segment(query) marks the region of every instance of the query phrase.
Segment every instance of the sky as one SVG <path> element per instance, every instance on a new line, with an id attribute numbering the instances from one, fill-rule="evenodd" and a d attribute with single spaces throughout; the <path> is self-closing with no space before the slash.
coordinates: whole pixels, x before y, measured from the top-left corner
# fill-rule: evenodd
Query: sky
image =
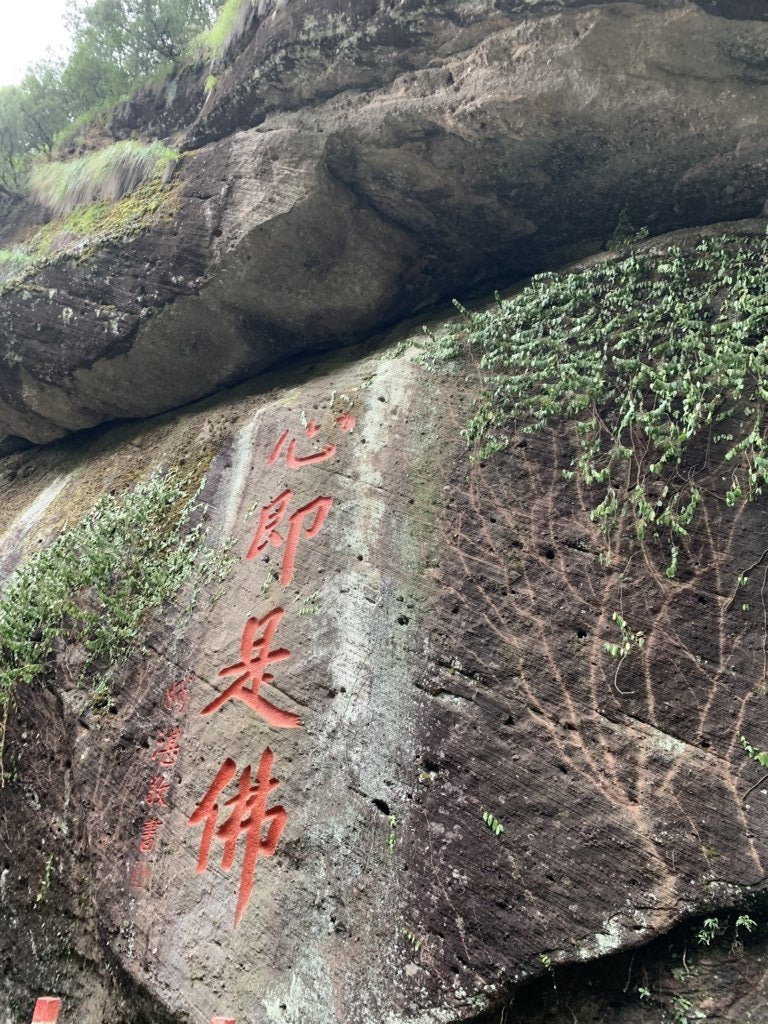
<path id="1" fill-rule="evenodd" d="M 14 84 L 20 81 L 28 65 L 45 57 L 48 47 L 60 53 L 66 52 L 67 34 L 63 24 L 63 14 L 67 5 L 67 0 L 0 0 L 0 86 Z"/>

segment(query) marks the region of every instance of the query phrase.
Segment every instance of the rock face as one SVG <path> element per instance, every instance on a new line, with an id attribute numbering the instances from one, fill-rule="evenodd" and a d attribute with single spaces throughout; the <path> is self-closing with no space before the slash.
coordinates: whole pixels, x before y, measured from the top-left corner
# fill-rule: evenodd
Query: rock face
<path id="1" fill-rule="evenodd" d="M 431 303 L 488 281 L 503 282 L 553 263 L 565 253 L 603 246 L 624 210 L 633 224 L 657 232 L 671 227 L 758 214 L 766 200 L 768 27 L 757 4 L 672 0 L 600 4 L 462 0 L 425 4 L 412 0 L 359 0 L 351 4 L 262 0 L 230 52 L 209 97 L 202 88 L 209 70 L 188 71 L 120 112 L 113 127 L 116 136 L 151 130 L 185 149 L 176 204 L 165 206 L 154 229 L 131 240 L 88 248 L 61 258 L 0 294 L 0 430 L 41 443 L 107 420 L 146 416 L 212 392 L 297 353 L 346 346 Z"/>
<path id="2" fill-rule="evenodd" d="M 145 653 L 116 680 L 113 713 L 86 712 L 71 675 L 73 654 L 59 650 L 47 689 L 27 687 L 10 719 L 6 756 L 14 771 L 4 790 L 1 958 L 8 1020 L 29 1020 L 31 992 L 49 989 L 64 997 L 63 1023 L 236 1020 L 250 1024 L 418 1024 L 470 1020 L 489 1008 L 499 1015 L 526 978 L 592 960 L 641 944 L 697 913 L 723 914 L 765 885 L 768 831 L 764 792 L 742 799 L 761 773 L 740 748 L 738 735 L 766 736 L 763 585 L 765 504 L 732 510 L 710 495 L 686 550 L 687 564 L 675 582 L 637 554 L 605 567 L 590 502 L 562 477 L 574 453 L 564 431 L 544 430 L 488 463 L 470 462 L 460 436 L 477 392 L 470 366 L 426 368 L 388 350 L 327 358 L 183 413 L 3 460 L 1 558 L 6 571 L 94 501 L 161 466 L 210 464 L 203 496 L 214 546 L 234 542 L 235 563 L 219 595 L 204 591 L 193 611 L 171 605 L 147 629 Z M 764 964 L 735 959 L 738 998 L 720 1003 L 721 1020 L 765 1022 Z M 615 608 L 646 635 L 646 645 L 619 666 L 604 650 Z M 272 658 L 260 703 L 247 691 L 204 714 L 261 651 Z M 272 778 L 260 848 L 244 811 L 259 815 L 252 784 Z M 627 1021 L 659 1021 L 659 1007 L 638 1001 L 630 962 Z M 739 577 L 754 564 L 752 607 L 738 608 Z M 235 813 L 237 793 L 248 803 L 226 837 L 204 831 Z M 262 634 L 245 634 L 248 618 L 259 619 Z M 164 761 L 175 728 L 176 755 Z"/>

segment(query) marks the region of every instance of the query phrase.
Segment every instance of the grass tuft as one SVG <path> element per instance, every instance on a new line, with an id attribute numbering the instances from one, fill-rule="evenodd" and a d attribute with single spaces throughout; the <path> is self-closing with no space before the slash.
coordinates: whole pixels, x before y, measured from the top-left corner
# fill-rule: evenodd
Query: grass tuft
<path id="1" fill-rule="evenodd" d="M 207 30 L 201 33 L 193 39 L 190 45 L 191 55 L 202 59 L 215 60 L 223 56 L 233 41 L 239 37 L 244 31 L 250 11 L 253 5 L 253 0 L 225 0 L 213 25 Z"/>
<path id="2" fill-rule="evenodd" d="M 12 280 L 25 272 L 33 261 L 33 257 L 21 248 L 11 248 L 9 249 L 0 249 L 0 284 L 7 281 Z"/>
<path id="3" fill-rule="evenodd" d="M 33 197 L 51 210 L 56 217 L 64 216 L 77 207 L 105 199 L 117 200 L 127 195 L 140 185 L 163 175 L 170 163 L 179 155 L 159 141 L 148 143 L 126 140 L 73 160 L 42 163 L 35 166 L 30 173 L 30 187 Z"/>

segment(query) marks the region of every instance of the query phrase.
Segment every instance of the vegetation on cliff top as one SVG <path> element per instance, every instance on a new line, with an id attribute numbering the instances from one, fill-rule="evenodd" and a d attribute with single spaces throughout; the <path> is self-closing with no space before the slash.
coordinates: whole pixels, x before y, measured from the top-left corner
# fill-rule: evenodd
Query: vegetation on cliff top
<path id="1" fill-rule="evenodd" d="M 126 140 L 72 160 L 51 162 L 35 165 L 30 175 L 30 186 L 33 197 L 53 211 L 55 216 L 62 216 L 72 211 L 75 207 L 106 199 L 119 199 L 151 179 L 164 176 L 169 165 L 179 157 L 177 153 L 160 142 L 144 143 Z"/>
<path id="2" fill-rule="evenodd" d="M 112 108 L 152 76 L 166 72 L 187 52 L 193 39 L 210 26 L 222 0 L 70 0 L 69 25 L 72 35 L 72 51 L 67 61 L 46 60 L 30 67 L 20 85 L 0 88 L 0 191 L 18 197 L 25 192 L 29 170 L 35 160 L 49 159 L 69 125 L 88 117 L 87 113 Z"/>
<path id="3" fill-rule="evenodd" d="M 72 684 L 89 681 L 91 707 L 108 705 L 112 677 L 141 646 L 140 626 L 149 614 L 190 586 L 194 589 L 222 578 L 229 571 L 230 561 L 205 543 L 206 533 L 201 507 L 197 501 L 198 481 L 174 471 L 158 472 L 123 496 L 105 495 L 91 512 L 39 552 L 11 576 L 0 597 L 0 786 L 3 782 L 2 747 L 9 710 L 18 686 L 43 681 L 58 653 L 60 669 L 71 677 Z"/>
<path id="4" fill-rule="evenodd" d="M 467 441 L 484 455 L 507 448 L 513 435 L 539 431 L 558 420 L 572 425 L 579 455 L 564 475 L 594 489 L 597 497 L 591 516 L 608 535 L 627 517 L 641 542 L 648 533 L 665 538 L 669 546 L 668 577 L 676 574 L 679 538 L 685 537 L 703 496 L 696 480 L 706 468 L 722 481 L 722 498 L 728 506 L 759 497 L 768 480 L 768 246 L 766 237 L 704 238 L 694 250 L 636 251 L 577 273 L 539 275 L 518 295 L 485 312 L 471 313 L 461 308 L 468 320 L 467 344 L 480 358 L 486 396 L 466 430 Z"/>
<path id="5" fill-rule="evenodd" d="M 246 25 L 248 16 L 253 6 L 252 0 L 225 0 L 213 24 L 193 39 L 189 50 L 205 59 L 214 60 L 222 56 L 233 41 L 241 35 Z"/>

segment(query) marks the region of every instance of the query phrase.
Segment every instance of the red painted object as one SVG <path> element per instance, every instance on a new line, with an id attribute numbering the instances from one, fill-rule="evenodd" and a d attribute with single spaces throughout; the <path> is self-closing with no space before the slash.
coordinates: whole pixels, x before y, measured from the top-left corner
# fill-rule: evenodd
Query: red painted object
<path id="1" fill-rule="evenodd" d="M 43 997 L 37 999 L 34 1011 L 32 1024 L 54 1024 L 57 1020 L 61 1005 L 61 999 L 53 997 Z"/>
<path id="2" fill-rule="evenodd" d="M 233 1018 L 229 1018 L 217 1017 L 211 1019 L 211 1024 L 236 1024 L 236 1020 Z"/>
<path id="3" fill-rule="evenodd" d="M 184 679 L 175 681 L 167 691 L 165 705 L 168 710 L 172 710 L 179 714 L 183 714 L 186 709 L 188 702 L 188 685 L 192 680 L 191 674 Z"/>
<path id="4" fill-rule="evenodd" d="M 273 638 L 284 613 L 284 608 L 275 608 L 261 619 L 249 618 L 244 628 L 241 644 L 241 661 L 219 671 L 219 677 L 236 676 L 236 680 L 202 710 L 201 715 L 206 716 L 213 713 L 229 700 L 235 699 L 243 701 L 273 727 L 284 728 L 295 728 L 301 726 L 301 720 L 297 715 L 281 710 L 259 695 L 259 691 L 263 683 L 272 683 L 275 677 L 265 669 L 272 663 L 285 660 L 291 656 L 288 649 L 270 649 Z"/>
<path id="5" fill-rule="evenodd" d="M 285 463 L 289 469 L 298 469 L 305 465 L 321 462 L 333 457 L 336 452 L 336 446 L 332 443 L 328 444 L 322 451 L 304 456 L 296 456 L 296 438 L 290 440 L 285 459 Z M 287 429 L 281 436 L 267 461 L 268 466 L 275 464 L 279 458 L 288 436 Z M 308 436 L 312 437 L 317 433 L 316 426 L 312 420 L 311 428 L 307 429 Z"/>
<path id="6" fill-rule="evenodd" d="M 345 432 L 351 432 L 356 427 L 356 418 L 349 412 L 344 412 L 335 421 L 340 428 Z"/>
<path id="7" fill-rule="evenodd" d="M 188 826 L 205 825 L 197 866 L 197 874 L 203 874 L 207 867 L 211 844 L 214 837 L 224 844 L 221 868 L 227 872 L 233 867 L 237 842 L 242 833 L 246 837 L 239 893 L 234 922 L 237 927 L 249 902 L 253 886 L 253 879 L 258 857 L 273 855 L 288 818 L 287 812 L 281 805 L 268 810 L 266 806 L 269 795 L 279 784 L 279 780 L 271 777 L 274 758 L 271 748 L 266 748 L 262 754 L 255 784 L 251 786 L 251 765 L 247 766 L 240 775 L 237 795 L 223 803 L 223 807 L 232 808 L 229 819 L 217 828 L 219 812 L 219 799 L 236 774 L 236 764 L 230 757 L 225 760 L 208 792 L 188 820 Z M 262 827 L 265 823 L 268 827 L 266 837 L 262 838 Z"/>
<path id="8" fill-rule="evenodd" d="M 285 541 L 285 545 L 280 580 L 281 586 L 286 586 L 292 582 L 298 545 L 302 535 L 309 539 L 316 536 L 323 524 L 333 504 L 333 498 L 329 496 L 319 496 L 292 514 L 289 520 L 289 529 L 286 537 L 276 530 L 285 516 L 289 504 L 293 496 L 293 492 L 287 489 L 268 505 L 262 508 L 256 533 L 246 556 L 246 560 L 253 559 L 266 548 L 268 544 L 278 547 Z M 312 517 L 310 525 L 304 526 L 304 519 Z"/>

